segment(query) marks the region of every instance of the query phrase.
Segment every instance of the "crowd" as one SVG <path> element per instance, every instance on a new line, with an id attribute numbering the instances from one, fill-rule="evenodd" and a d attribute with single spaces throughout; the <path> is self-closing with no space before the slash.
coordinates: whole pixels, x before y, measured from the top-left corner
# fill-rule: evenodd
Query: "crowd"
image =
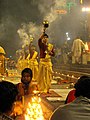
<path id="1" fill-rule="evenodd" d="M 39 90 L 40 91 L 45 93 L 49 92 L 49 90 L 51 86 L 52 75 L 53 71 L 52 66 L 52 59 L 51 61 L 52 56 L 55 56 L 55 53 L 53 44 L 49 43 L 49 37 L 45 32 L 43 33 L 42 34 L 38 40 L 39 54 L 36 49 L 36 48 L 31 41 L 30 44 L 23 47 L 22 51 L 19 52 L 19 56 L 17 62 L 17 68 L 20 72 L 21 71 L 25 68 L 30 68 L 32 70 L 33 74 L 32 80 L 36 82 L 37 82 Z M 18 57 L 18 53 L 17 51 L 17 55 Z"/>
<path id="2" fill-rule="evenodd" d="M 16 85 L 10 82 L 6 81 L 1 81 L 0 84 L 0 120 L 20 120 L 20 119 L 24 120 L 25 118 L 24 119 L 25 108 L 23 106 L 22 98 L 28 95 L 32 95 L 34 90 L 38 90 L 38 86 L 34 84 L 33 85 L 32 78 L 33 74 L 31 69 L 29 68 L 25 68 L 21 73 L 21 82 L 17 84 Z M 47 119 L 52 120 L 89 120 L 90 118 L 90 77 L 86 76 L 81 76 L 77 81 L 74 86 L 74 89 L 70 91 L 67 97 L 64 105 L 60 105 L 52 114 L 50 118 Z"/>
<path id="3" fill-rule="evenodd" d="M 24 120 L 24 116 L 25 110 L 24 105 L 23 107 L 25 100 L 24 102 L 24 97 L 30 95 L 31 97 L 34 93 L 35 95 L 34 91 L 39 91 L 39 93 L 43 93 L 45 94 L 50 93 L 51 83 L 53 70 L 52 68 L 52 64 L 51 57 L 56 55 L 55 54 L 55 53 L 53 44 L 49 43 L 48 40 L 49 36 L 44 32 L 40 37 L 38 40 L 39 52 L 39 62 L 37 59 L 38 56 L 38 52 L 35 50 L 35 46 L 30 43 L 29 46 L 24 47 L 22 52 L 20 52 L 20 55 L 17 62 L 17 67 L 21 72 L 21 82 L 15 85 L 12 83 L 5 81 L 1 81 L 0 84 L 0 120 Z M 90 118 L 90 113 L 89 115 L 90 109 L 90 77 L 86 76 L 81 76 L 77 81 L 74 86 L 74 88 L 68 95 L 65 102 L 65 105 L 61 106 L 58 107 L 53 113 L 49 119 L 52 120 L 89 120 Z M 79 37 L 78 37 L 74 40 L 71 51 L 72 53 L 72 63 L 76 63 L 81 64 L 81 60 L 82 48 L 85 49 L 85 45 Z M 67 56 L 69 51 L 69 47 L 66 41 L 65 43 L 62 50 L 61 49 L 60 52 L 62 51 L 63 55 L 63 60 L 64 64 L 67 64 L 68 60 L 68 56 Z"/>
<path id="4" fill-rule="evenodd" d="M 60 63 L 67 64 L 72 64 L 70 63 L 75 64 L 87 64 L 89 60 L 87 56 L 88 52 L 90 51 L 89 46 L 89 44 L 88 44 L 82 40 L 78 35 L 73 41 L 65 41 L 63 45 L 59 48 L 56 49 L 56 62 L 60 64 Z"/>
<path id="5" fill-rule="evenodd" d="M 38 41 L 38 44 L 40 52 L 40 59 L 39 64 L 38 66 L 37 59 L 37 51 L 35 51 L 35 47 L 30 43 L 29 47 L 29 51 L 24 48 L 22 54 L 20 51 L 20 55 L 17 64 L 17 66 L 21 72 L 21 82 L 15 85 L 12 83 L 5 81 L 1 81 L 0 84 L 1 84 L 0 89 L 0 114 L 1 120 L 6 120 L 10 119 L 11 120 L 15 119 L 19 120 L 20 119 L 24 120 L 24 115 L 23 117 L 25 110 L 23 106 L 24 104 L 24 97 L 30 95 L 32 96 L 34 93 L 34 91 L 39 91 L 39 93 L 49 93 L 49 89 L 51 88 L 52 72 L 53 73 L 52 67 L 51 56 L 54 56 L 54 46 L 50 43 L 48 43 L 48 35 L 45 33 L 43 33 L 40 37 Z M 33 84 L 36 82 L 38 84 Z M 30 52 L 29 53 L 29 54 L 26 53 Z"/>

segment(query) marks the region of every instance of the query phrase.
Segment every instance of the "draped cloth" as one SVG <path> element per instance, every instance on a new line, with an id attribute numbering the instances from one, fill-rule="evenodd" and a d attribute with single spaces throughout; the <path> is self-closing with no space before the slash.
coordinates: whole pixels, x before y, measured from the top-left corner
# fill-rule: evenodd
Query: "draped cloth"
<path id="1" fill-rule="evenodd" d="M 39 65 L 39 69 L 38 78 L 37 77 L 38 81 L 38 88 L 41 92 L 45 92 L 45 93 L 49 92 L 49 90 L 51 86 L 52 73 L 53 71 L 52 70 L 52 66 L 51 59 L 43 58 L 41 58 L 40 61 Z"/>
<path id="2" fill-rule="evenodd" d="M 38 87 L 39 91 L 46 93 L 49 92 L 50 87 L 51 87 L 52 74 L 53 70 L 52 72 L 52 67 L 51 56 L 54 56 L 54 48 L 52 44 L 45 42 L 43 42 L 42 36 L 38 41 L 38 43 L 40 51 L 40 55 L 39 70 L 37 79 Z M 45 41 L 45 38 L 44 39 Z"/>
<path id="3" fill-rule="evenodd" d="M 34 51 L 32 55 L 31 57 L 30 55 L 30 59 L 28 61 L 28 66 L 33 72 L 33 80 L 36 81 L 37 79 L 38 67 L 38 63 L 37 59 L 38 53 L 37 51 Z"/>
<path id="4" fill-rule="evenodd" d="M 77 97 L 73 102 L 72 102 L 68 104 L 61 106 L 58 107 L 53 113 L 50 119 L 48 120 L 90 120 L 90 99 L 87 98 L 82 96 Z"/>

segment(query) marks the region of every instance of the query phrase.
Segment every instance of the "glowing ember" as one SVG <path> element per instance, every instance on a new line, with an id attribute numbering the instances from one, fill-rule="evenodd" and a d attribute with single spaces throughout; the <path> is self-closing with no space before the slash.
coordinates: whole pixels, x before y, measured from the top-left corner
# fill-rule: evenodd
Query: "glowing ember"
<path id="1" fill-rule="evenodd" d="M 42 109 L 40 104 L 41 100 L 41 98 L 37 96 L 33 96 L 35 97 L 32 97 L 31 102 L 28 103 L 28 108 L 26 109 L 25 120 L 44 120 Z"/>
<path id="2" fill-rule="evenodd" d="M 74 78 L 74 75 L 72 75 L 72 78 Z"/>
<path id="3" fill-rule="evenodd" d="M 39 94 L 39 91 L 35 90 L 32 92 L 35 94 Z"/>

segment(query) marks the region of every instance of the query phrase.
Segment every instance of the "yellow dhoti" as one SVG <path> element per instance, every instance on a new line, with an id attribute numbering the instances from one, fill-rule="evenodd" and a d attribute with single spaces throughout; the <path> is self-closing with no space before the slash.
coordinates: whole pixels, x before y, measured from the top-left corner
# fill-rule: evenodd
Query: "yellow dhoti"
<path id="1" fill-rule="evenodd" d="M 49 90 L 51 86 L 52 72 L 52 66 L 51 59 L 43 58 L 41 59 L 40 60 L 39 67 L 38 80 L 38 87 L 41 92 L 49 92 Z"/>
<path id="2" fill-rule="evenodd" d="M 38 64 L 37 59 L 30 59 L 29 62 L 29 67 L 32 71 L 33 72 L 33 76 L 32 80 L 37 81 L 38 68 Z"/>

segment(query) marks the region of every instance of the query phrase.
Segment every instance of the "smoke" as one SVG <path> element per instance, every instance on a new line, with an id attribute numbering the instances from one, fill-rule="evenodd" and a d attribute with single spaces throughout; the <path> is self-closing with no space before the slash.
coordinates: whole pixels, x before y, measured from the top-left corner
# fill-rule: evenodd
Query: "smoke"
<path id="1" fill-rule="evenodd" d="M 21 28 L 18 29 L 17 32 L 18 33 L 21 40 L 22 40 L 22 44 L 25 45 L 28 43 L 28 44 L 32 41 L 35 43 L 33 44 L 37 44 L 37 42 L 36 38 L 38 38 L 40 33 L 41 32 L 37 32 L 41 29 L 41 26 L 37 26 L 35 23 L 31 22 L 27 23 L 26 25 L 26 23 L 22 23 Z"/>
<path id="2" fill-rule="evenodd" d="M 38 39 L 40 35 L 43 31 L 43 27 L 42 23 L 45 19 L 46 20 L 49 22 L 49 29 L 48 27 L 47 32 L 50 36 L 50 38 L 49 36 L 51 43 L 52 41 L 52 37 L 54 36 L 53 40 L 54 39 L 55 39 L 59 38 L 57 37 L 54 35 L 52 34 L 57 33 L 58 33 L 58 28 L 55 27 L 60 21 L 62 19 L 61 15 L 57 13 L 57 9 L 58 11 L 61 7 L 65 8 L 66 2 L 63 0 L 53 0 L 55 1 L 51 0 L 48 1 L 44 0 L 38 0 L 38 2 L 34 0 L 30 3 L 35 6 L 36 4 L 38 7 L 39 13 L 42 19 L 41 23 L 38 25 L 36 24 L 38 23 L 33 23 L 31 20 L 30 22 L 26 24 L 27 23 L 22 23 L 24 27 L 23 27 L 25 34 L 29 34 L 28 36 L 32 35 L 34 38 Z M 61 34 L 56 35 L 58 36 Z M 24 38 L 23 41 L 25 41 Z"/>
<path id="3" fill-rule="evenodd" d="M 53 0 L 51 0 L 51 4 L 50 1 L 48 1 L 43 3 L 43 7 L 42 7 L 42 4 L 39 4 L 39 9 L 41 11 L 41 14 L 43 12 L 44 15 L 44 19 L 47 19 L 51 23 L 57 20 L 58 19 L 58 15 L 57 13 L 56 10 L 60 10 L 61 7 L 63 7 L 64 8 L 64 6 L 66 5 L 66 2 L 62 0 L 55 0 L 53 1 Z M 43 8 L 43 9 L 42 8 Z M 45 13 L 45 14 L 44 13 Z"/>
<path id="4" fill-rule="evenodd" d="M 61 14 L 60 11 L 61 10 L 67 10 L 66 4 L 66 0 L 26 0 L 18 0 L 20 1 L 16 0 L 15 1 L 9 0 L 6 3 L 6 0 L 1 0 L 0 9 L 0 19 L 1 17 L 0 26 L 0 42 L 6 49 L 7 53 L 10 54 L 14 55 L 15 52 L 18 48 L 19 50 L 24 43 L 25 45 L 25 38 L 27 42 L 27 38 L 29 43 L 30 39 L 30 35 L 31 36 L 35 39 L 33 41 L 37 46 L 37 41 L 40 35 L 42 34 L 43 30 L 43 26 L 42 22 L 45 20 L 47 20 L 49 22 L 49 26 L 46 30 L 46 32 L 49 36 L 49 41 L 59 46 L 64 42 L 65 38 L 65 31 L 66 33 L 70 25 L 73 26 L 73 23 L 71 23 L 71 20 L 75 21 L 74 17 L 70 18 L 70 17 L 71 16 L 67 17 L 69 15 L 65 14 Z M 13 48 L 9 45 L 13 44 Z M 74 26 L 76 25 L 79 26 L 76 23 Z M 73 31 L 75 31 L 74 29 L 73 27 Z"/>
<path id="5" fill-rule="evenodd" d="M 4 24 L 2 22 L 0 25 L 0 38 L 2 38 L 3 38 L 4 34 L 4 29 L 5 31 Z M 0 40 L 1 40 L 2 39 L 0 39 Z"/>
<path id="6" fill-rule="evenodd" d="M 62 17 L 65 15 L 58 13 L 60 12 L 56 12 L 61 10 L 64 9 L 65 11 L 66 7 L 66 0 L 51 0 L 47 1 L 43 0 L 45 1 L 39 0 L 38 4 L 38 8 L 41 14 L 42 16 L 43 14 L 43 20 L 47 20 L 49 23 L 49 27 L 46 32 L 49 34 L 49 38 L 50 42 L 52 42 L 56 44 L 57 46 L 57 44 L 61 44 L 63 40 L 60 41 L 61 36 L 60 35 L 60 31 L 62 35 L 63 30 L 60 25 L 61 20 L 62 22 Z M 60 29 L 62 29 L 62 33 L 61 30 Z"/>

